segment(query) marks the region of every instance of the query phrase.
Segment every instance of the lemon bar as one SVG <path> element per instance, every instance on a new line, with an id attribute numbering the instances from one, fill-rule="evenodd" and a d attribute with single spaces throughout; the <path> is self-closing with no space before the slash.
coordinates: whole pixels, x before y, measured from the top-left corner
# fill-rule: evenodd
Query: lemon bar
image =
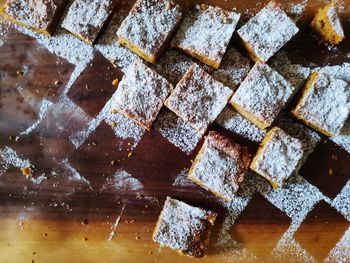
<path id="1" fill-rule="evenodd" d="M 204 143 L 200 151 L 194 161 L 187 178 L 211 192 L 228 203 L 230 201 L 234 198 L 234 194 L 238 191 L 239 185 L 243 180 L 246 173 L 247 173 L 250 162 L 250 156 L 246 147 L 243 147 L 238 144 L 232 143 L 228 138 L 217 133 L 218 132 L 211 131 L 206 138 Z"/>
<path id="2" fill-rule="evenodd" d="M 322 73 L 314 72 L 310 76 L 306 83 L 302 93 L 302 95 L 296 107 L 291 111 L 292 115 L 311 127 L 327 136 L 332 136 L 340 133 L 346 122 L 349 117 L 350 107 L 350 88 L 348 83 L 344 81 Z"/>
<path id="3" fill-rule="evenodd" d="M 224 55 L 230 40 L 236 28 L 240 16 L 241 15 L 233 11 L 224 10 L 218 7 L 203 4 L 201 5 L 196 5 L 184 18 L 171 44 L 174 47 L 183 51 L 189 55 L 214 68 L 219 68 L 222 59 Z"/>
<path id="4" fill-rule="evenodd" d="M 168 197 L 167 197 L 163 208 L 156 224 L 153 234 L 153 241 L 158 243 L 162 246 L 168 247 L 179 252 L 180 254 L 184 254 L 191 257 L 202 257 L 207 249 L 212 228 L 216 220 L 217 214 L 213 212 L 205 210 L 201 208 L 191 206 L 181 201 Z"/>
<path id="5" fill-rule="evenodd" d="M 160 0 L 137 0 L 126 18 L 125 18 L 117 32 L 118 39 L 119 43 L 127 48 L 145 60 L 154 64 L 155 64 L 159 56 L 169 41 L 172 34 L 179 24 L 182 18 L 182 13 L 178 4 L 170 0 L 158 1 Z"/>
<path id="6" fill-rule="evenodd" d="M 304 151 L 302 142 L 298 139 L 291 136 L 281 129 L 277 127 L 273 127 L 266 135 L 261 143 L 257 152 L 252 161 L 250 168 L 258 174 L 262 176 L 269 181 L 274 188 L 281 187 L 285 181 L 289 178 L 298 167 L 302 159 Z"/>

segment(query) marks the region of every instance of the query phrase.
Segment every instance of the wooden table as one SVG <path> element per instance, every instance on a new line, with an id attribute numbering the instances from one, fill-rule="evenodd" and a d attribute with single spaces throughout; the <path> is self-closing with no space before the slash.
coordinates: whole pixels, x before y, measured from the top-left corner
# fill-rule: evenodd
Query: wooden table
<path id="1" fill-rule="evenodd" d="M 241 245 L 221 250 L 215 243 L 227 211 L 217 199 L 201 188 L 194 186 L 173 186 L 174 179 L 185 168 L 189 167 L 201 144 L 188 156 L 170 143 L 155 130 L 146 133 L 128 159 L 129 148 L 125 140 L 117 139 L 108 124 L 101 124 L 79 149 L 75 149 L 68 137 L 71 128 L 84 121 L 75 116 L 66 130 L 58 132 L 54 126 L 44 129 L 39 128 L 15 141 L 16 137 L 39 118 L 38 104 L 44 99 L 57 103 L 74 68 L 72 64 L 50 53 L 32 38 L 11 29 L 7 34 L 5 43 L 0 48 L 0 148 L 11 147 L 24 159 L 28 159 L 35 167 L 35 175 L 51 171 L 67 159 L 70 165 L 89 181 L 90 185 L 69 179 L 73 172 L 67 168 L 59 171 L 61 177 L 48 176 L 48 180 L 38 185 L 25 178 L 18 168 L 12 167 L 5 171 L 0 171 L 0 262 L 222 262 L 248 261 L 249 257 L 241 256 L 244 248 L 259 261 L 299 261 L 291 251 L 285 250 L 281 258 L 272 257 L 271 251 L 291 224 L 291 219 L 259 195 L 255 197 L 242 217 L 229 232 Z M 166 196 L 170 196 L 219 213 L 209 251 L 205 257 L 197 260 L 182 256 L 166 248 L 161 248 L 151 240 L 151 234 Z M 335 197 L 350 178 L 350 155 L 324 137 L 301 171 L 303 176 L 331 198 Z M 69 96 L 76 103 L 93 119 L 115 90 L 111 80 L 121 77 L 122 73 L 113 67 L 98 51 L 93 61 L 73 86 Z M 347 38 L 335 51 L 318 44 L 309 34 L 307 25 L 318 7 L 322 5 L 321 1 L 310 0 L 302 18 L 298 23 L 302 31 L 285 49 L 318 65 L 335 64 L 349 60 L 350 44 L 350 1 L 346 0 L 342 12 Z M 298 238 L 309 253 L 318 259 L 324 258 L 349 226 L 349 222 L 326 205 L 319 208 L 312 220 L 304 222 L 298 234 Z M 108 189 L 102 192 L 102 186 L 118 169 L 125 169 L 142 183 L 144 189 L 119 191 Z M 226 8 L 236 7 L 240 11 L 249 10 L 258 11 L 267 1 L 205 1 Z M 233 134 L 216 125 L 211 127 L 248 146 L 253 154 L 258 145 Z M 197 1 L 183 1 L 185 8 Z M 333 177 L 328 176 L 329 168 L 333 168 Z M 85 90 L 85 84 L 89 84 L 90 91 Z M 111 160 L 122 160 L 113 165 Z M 287 7 L 291 1 L 282 1 Z M 333 154 L 337 156 L 337 161 L 332 159 Z M 114 229 L 114 236 L 109 240 Z"/>

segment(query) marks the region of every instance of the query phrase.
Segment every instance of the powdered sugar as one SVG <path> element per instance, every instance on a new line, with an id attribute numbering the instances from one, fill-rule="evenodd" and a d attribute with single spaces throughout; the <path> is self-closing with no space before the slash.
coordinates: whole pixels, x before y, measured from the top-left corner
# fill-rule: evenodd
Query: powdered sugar
<path id="1" fill-rule="evenodd" d="M 108 178 L 102 188 L 102 191 L 109 189 L 114 189 L 118 191 L 137 191 L 143 189 L 143 186 L 140 181 L 135 178 L 130 174 L 124 170 L 118 170 L 114 175 Z"/>
<path id="2" fill-rule="evenodd" d="M 199 133 L 188 124 L 169 110 L 164 109 L 159 115 L 157 120 L 155 124 L 155 129 L 160 132 L 161 135 L 167 139 L 173 144 L 187 154 L 190 154 L 194 149 L 202 137 L 203 136 Z"/>
<path id="3" fill-rule="evenodd" d="M 0 149 L 0 155 L 1 159 L 0 162 L 4 171 L 8 169 L 12 166 L 13 167 L 19 168 L 30 167 L 32 166 L 29 160 L 20 158 L 15 150 L 7 146 L 3 147 L 5 148 Z"/>
<path id="4" fill-rule="evenodd" d="M 234 31 L 241 14 L 231 11 L 227 11 L 217 7 L 208 6 L 204 4 L 200 5 L 197 5 L 186 15 L 171 44 L 174 47 L 178 48 L 199 59 L 203 62 L 216 68 L 218 68 Z"/>
<path id="5" fill-rule="evenodd" d="M 228 100 L 232 94 L 232 90 L 220 83 L 216 81 L 200 67 L 194 64 L 186 73 L 182 79 L 177 85 L 175 89 L 170 96 L 165 102 L 165 105 L 202 134 L 206 131 L 208 126 L 214 121 L 225 106 Z"/>
<path id="6" fill-rule="evenodd" d="M 266 134 L 266 131 L 260 129 L 254 124 L 245 118 L 236 111 L 230 106 L 226 106 L 215 121 L 219 125 L 232 132 L 245 138 L 255 142 L 260 142 Z"/>

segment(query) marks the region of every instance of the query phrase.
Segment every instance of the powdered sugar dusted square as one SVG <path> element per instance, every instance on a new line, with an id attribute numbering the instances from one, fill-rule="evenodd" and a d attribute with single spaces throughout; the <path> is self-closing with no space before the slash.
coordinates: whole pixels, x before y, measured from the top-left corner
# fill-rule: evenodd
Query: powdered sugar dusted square
<path id="1" fill-rule="evenodd" d="M 272 124 L 279 113 L 294 93 L 295 88 L 276 71 L 271 68 L 266 64 L 256 63 L 235 93 L 230 101 L 233 107 L 241 114 L 258 126 L 259 128 L 264 129 Z"/>
<path id="2" fill-rule="evenodd" d="M 232 90 L 221 83 L 215 80 L 199 66 L 194 63 L 185 74 L 169 97 L 165 102 L 166 106 L 195 129 L 203 134 L 224 108 L 232 94 Z"/>
<path id="3" fill-rule="evenodd" d="M 201 257 L 207 248 L 212 227 L 213 227 L 217 215 L 216 213 L 199 208 L 191 206 L 183 202 L 167 197 L 162 211 L 157 222 L 153 235 L 153 240 L 163 246 L 165 246 L 192 257 Z"/>
<path id="4" fill-rule="evenodd" d="M 219 68 L 220 64 L 233 33 L 234 33 L 237 23 L 240 17 L 238 13 L 231 11 L 224 10 L 218 7 L 214 7 L 203 4 L 201 5 L 196 5 L 185 17 L 172 42 L 172 46 L 180 49 L 203 62 L 215 68 Z"/>
<path id="5" fill-rule="evenodd" d="M 298 139 L 294 138 L 278 127 L 273 127 L 266 135 L 261 144 L 257 153 L 254 158 L 250 167 L 255 172 L 269 180 L 273 187 L 277 188 L 283 185 L 284 181 L 288 179 L 298 167 L 299 164 L 302 159 L 304 151 L 302 142 Z"/>
<path id="6" fill-rule="evenodd" d="M 8 0 L 4 6 L 0 8 L 0 13 L 4 13 L 6 17 L 13 21 L 22 26 L 28 27 L 38 31 L 42 33 L 52 34 L 58 22 L 59 17 L 63 11 L 64 7 L 68 0 Z"/>
<path id="7" fill-rule="evenodd" d="M 322 73 L 315 72 L 310 77 L 303 91 L 302 97 L 296 107 L 292 112 L 292 114 L 305 123 L 328 136 L 339 134 L 344 126 L 350 114 L 350 88 L 348 83 L 344 81 Z"/>
<path id="8" fill-rule="evenodd" d="M 170 37 L 182 18 L 182 14 L 179 6 L 172 1 L 168 0 L 161 1 L 155 0 L 138 0 L 134 5 L 129 14 L 122 23 L 117 32 L 120 44 L 125 46 L 149 62 L 155 63 L 159 55 L 164 48 Z"/>
<path id="9" fill-rule="evenodd" d="M 240 145 L 232 143 L 229 139 L 215 132 L 211 131 L 207 137 L 189 172 L 188 178 L 219 197 L 226 201 L 231 201 L 238 189 L 240 184 L 243 180 L 249 166 L 250 160 L 250 156 L 246 147 L 241 147 Z"/>
<path id="10" fill-rule="evenodd" d="M 254 61 L 266 62 L 271 57 L 295 35 L 299 30 L 295 24 L 280 7 L 276 2 L 271 2 L 261 10 L 243 26 L 237 31 L 239 36 L 242 40 L 249 53 Z"/>
<path id="11" fill-rule="evenodd" d="M 75 0 L 69 8 L 68 12 L 62 23 L 62 27 L 83 40 L 91 45 L 95 41 L 98 35 L 112 11 L 113 11 L 114 5 L 113 0 Z"/>
<path id="12" fill-rule="evenodd" d="M 120 82 L 117 90 L 114 95 L 115 97 L 114 104 L 112 105 L 113 109 L 125 116 L 135 121 L 135 122 L 149 130 L 152 124 L 156 118 L 162 106 L 165 99 L 173 88 L 173 86 L 165 79 L 157 73 L 143 64 L 141 61 L 134 61 L 127 69 L 123 78 Z"/>

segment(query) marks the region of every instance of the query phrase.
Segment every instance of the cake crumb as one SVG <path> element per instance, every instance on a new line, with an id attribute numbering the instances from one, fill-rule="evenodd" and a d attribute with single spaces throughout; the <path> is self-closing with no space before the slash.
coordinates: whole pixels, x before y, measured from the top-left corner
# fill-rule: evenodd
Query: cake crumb
<path id="1" fill-rule="evenodd" d="M 26 176 L 27 180 L 28 179 L 33 176 L 33 173 L 30 167 L 24 167 L 20 168 L 22 172 L 23 175 Z"/>

